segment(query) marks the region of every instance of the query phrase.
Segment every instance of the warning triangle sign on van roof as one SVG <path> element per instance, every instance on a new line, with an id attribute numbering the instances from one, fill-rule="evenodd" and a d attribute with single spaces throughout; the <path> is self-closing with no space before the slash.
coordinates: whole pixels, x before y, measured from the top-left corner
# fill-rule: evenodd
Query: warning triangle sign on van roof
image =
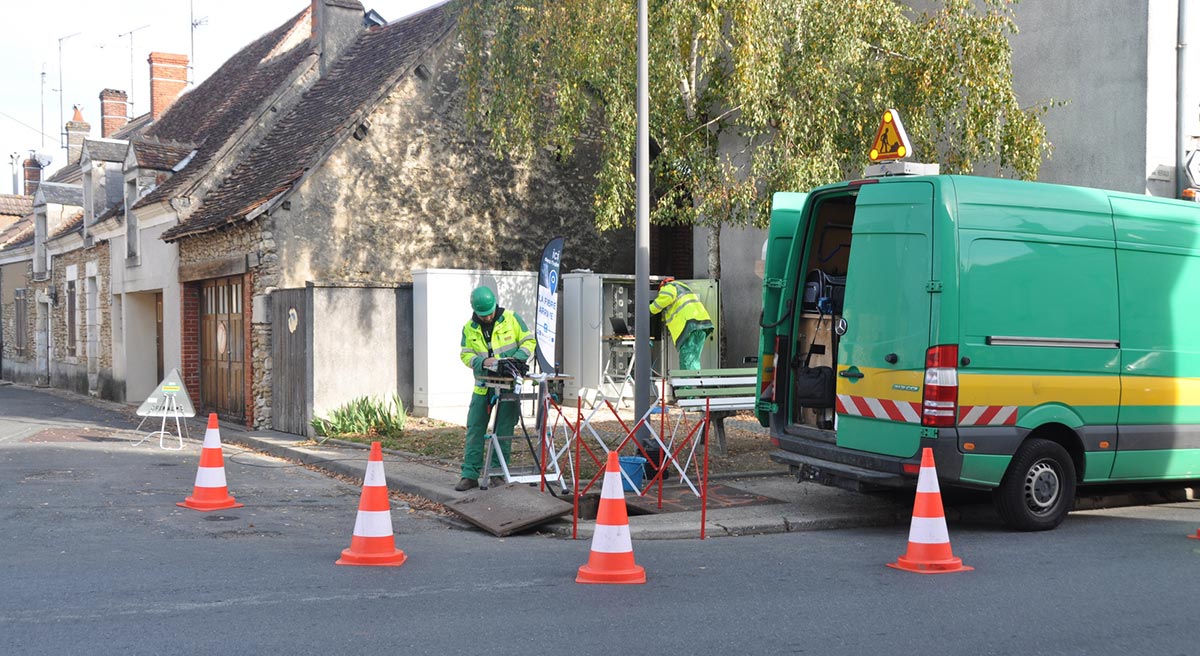
<path id="1" fill-rule="evenodd" d="M 136 415 L 143 416 L 176 417 L 174 416 L 192 417 L 196 414 L 177 369 L 172 369 L 150 396 L 139 406 Z"/>
<path id="2" fill-rule="evenodd" d="M 882 120 L 869 154 L 871 162 L 903 159 L 911 156 L 913 152 L 911 144 L 904 129 L 898 113 L 893 109 L 889 109 L 884 112 Z"/>

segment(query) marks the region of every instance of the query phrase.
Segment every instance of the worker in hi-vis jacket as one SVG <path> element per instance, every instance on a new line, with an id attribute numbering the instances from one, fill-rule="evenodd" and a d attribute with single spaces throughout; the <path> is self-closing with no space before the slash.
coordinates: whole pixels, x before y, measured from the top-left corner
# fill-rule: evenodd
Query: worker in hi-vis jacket
<path id="1" fill-rule="evenodd" d="M 669 276 L 662 280 L 657 295 L 650 304 L 650 314 L 663 313 L 663 317 L 679 355 L 679 370 L 697 370 L 701 368 L 701 355 L 706 341 L 714 330 L 714 326 L 703 304 L 694 292 L 686 285 Z"/>
<path id="2" fill-rule="evenodd" d="M 518 402 L 514 400 L 498 401 L 499 390 L 485 387 L 481 378 L 488 375 L 498 375 L 502 360 L 509 359 L 519 362 L 522 367 L 534 354 L 536 346 L 535 337 L 517 313 L 498 306 L 494 292 L 485 285 L 473 290 L 470 297 L 473 315 L 463 327 L 460 356 L 463 363 L 472 369 L 476 380 L 468 412 L 463 463 L 461 469 L 461 479 L 455 487 L 456 491 L 465 491 L 477 486 L 483 463 L 485 437 L 492 407 L 498 403 L 495 429 L 497 436 L 512 436 L 520 411 Z M 506 460 L 511 456 L 511 440 L 500 440 L 501 450 Z M 499 467 L 499 463 L 494 453 L 490 467 Z"/>

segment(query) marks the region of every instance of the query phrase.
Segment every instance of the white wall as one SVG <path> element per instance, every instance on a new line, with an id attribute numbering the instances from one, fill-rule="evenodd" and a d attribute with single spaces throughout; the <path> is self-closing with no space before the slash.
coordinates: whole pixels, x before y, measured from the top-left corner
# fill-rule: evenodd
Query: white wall
<path id="1" fill-rule="evenodd" d="M 413 270 L 414 339 L 414 415 L 427 416 L 464 425 L 474 385 L 472 371 L 463 365 L 459 357 L 463 325 L 471 319 L 470 293 L 478 285 L 488 285 L 496 292 L 499 306 L 516 311 L 532 332 L 536 306 L 537 273 L 528 272 L 434 269 Z"/>

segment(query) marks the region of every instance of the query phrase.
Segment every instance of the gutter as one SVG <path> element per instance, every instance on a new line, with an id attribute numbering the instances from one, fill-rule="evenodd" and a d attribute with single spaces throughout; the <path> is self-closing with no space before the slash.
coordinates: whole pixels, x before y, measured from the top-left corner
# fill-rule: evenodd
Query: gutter
<path id="1" fill-rule="evenodd" d="M 1189 0 L 1178 0 L 1177 21 L 1177 76 L 1176 81 L 1177 99 L 1176 122 L 1176 154 L 1175 199 L 1182 199 L 1187 175 L 1186 170 L 1186 148 L 1185 119 L 1187 108 L 1188 74 L 1187 57 L 1187 43 L 1188 11 Z"/>

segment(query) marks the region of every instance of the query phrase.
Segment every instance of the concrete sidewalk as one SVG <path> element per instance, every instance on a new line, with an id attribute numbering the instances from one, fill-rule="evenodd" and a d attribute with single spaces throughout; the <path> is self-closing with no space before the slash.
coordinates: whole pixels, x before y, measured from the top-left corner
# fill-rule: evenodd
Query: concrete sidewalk
<path id="1" fill-rule="evenodd" d="M 908 524 L 907 508 L 888 497 L 858 494 L 809 483 L 798 483 L 788 475 L 740 477 L 715 477 L 710 481 L 779 501 L 774 503 L 707 509 L 705 536 L 729 536 L 864 526 Z M 52 425 L 89 425 L 124 432 L 135 442 L 159 427 L 161 419 L 147 419 L 139 435 L 132 432 L 140 420 L 135 414 L 135 406 L 99 400 L 51 388 L 35 388 L 22 385 L 0 386 L 0 396 L 9 390 L 10 401 L 20 396 L 20 412 L 12 420 L 34 423 L 41 427 Z M 367 455 L 367 445 L 335 440 L 317 444 L 303 437 L 269 430 L 250 430 L 238 425 L 221 423 L 222 444 L 240 446 L 304 464 L 347 479 L 362 481 Z M 385 451 L 384 464 L 389 489 L 446 504 L 478 492 L 461 493 L 452 490 L 459 477 L 458 464 L 401 452 Z M 638 539 L 666 539 L 699 538 L 700 514 L 699 510 L 630 516 L 631 535 Z M 570 537 L 572 530 L 571 514 L 537 527 L 540 532 Z M 187 422 L 190 443 L 199 444 L 203 439 L 207 418 L 195 417 Z M 579 537 L 590 537 L 594 522 L 581 520 L 578 526 Z M 158 448 L 158 437 L 148 440 L 140 448 Z M 451 523 L 464 528 L 474 528 L 462 520 L 450 519 Z M 167 429 L 174 431 L 172 419 Z"/>

